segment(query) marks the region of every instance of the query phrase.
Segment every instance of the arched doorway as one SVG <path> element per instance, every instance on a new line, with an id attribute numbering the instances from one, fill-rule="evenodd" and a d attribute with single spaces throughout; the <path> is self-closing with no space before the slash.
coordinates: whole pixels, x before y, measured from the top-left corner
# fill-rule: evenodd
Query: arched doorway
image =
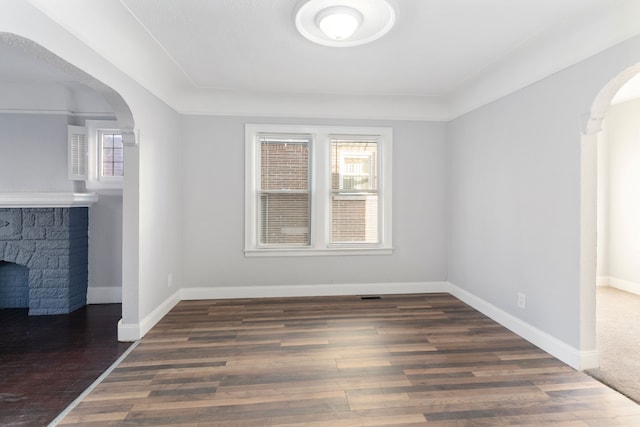
<path id="1" fill-rule="evenodd" d="M 27 424 L 46 425 L 79 394 L 129 346 L 117 342 L 117 322 L 123 316 L 119 305 L 96 305 L 85 308 L 82 294 L 70 304 L 69 313 L 52 316 L 23 316 L 24 307 L 39 308 L 42 304 L 33 302 L 34 292 L 29 292 L 29 277 L 33 276 L 38 284 L 37 295 L 50 296 L 52 284 L 44 285 L 44 270 L 55 272 L 52 276 L 63 274 L 65 257 L 59 253 L 60 249 L 42 239 L 55 233 L 63 234 L 60 225 L 67 223 L 59 208 L 51 208 L 51 218 L 30 220 L 30 233 L 19 245 L 17 234 L 24 238 L 27 215 L 20 215 L 19 219 L 5 218 L 17 209 L 0 207 L 4 214 L 0 236 L 11 243 L 0 242 L 0 264 L 10 264 L 4 276 L 16 283 L 15 276 L 24 276 L 17 289 L 26 289 L 17 296 L 20 301 L 2 313 L 2 346 L 6 356 L 0 364 L 1 413 L 0 424 L 22 419 Z M 84 193 L 82 183 L 69 181 L 67 175 L 67 124 L 82 125 L 87 119 L 105 119 L 117 121 L 124 128 L 133 128 L 133 116 L 128 106 L 117 92 L 31 40 L 12 33 L 0 32 L 0 55 L 3 59 L 0 69 L 0 147 L 2 151 L 0 162 L 0 193 L 41 194 L 59 194 Z M 121 263 L 122 239 L 117 243 L 98 241 L 92 242 L 99 253 L 118 252 L 112 259 Z M 105 211 L 99 201 L 89 209 L 97 208 L 101 215 L 91 220 L 89 230 L 102 227 L 104 216 L 111 213 L 113 204 Z M 87 235 L 86 223 L 79 234 Z M 58 314 L 49 311 L 34 314 Z M 35 255 L 38 249 L 48 252 Z M 122 212 L 116 220 L 122 223 Z M 86 259 L 84 285 L 86 291 Z M 29 218 L 35 209 L 29 208 Z M 46 387 L 41 379 L 46 378 Z"/>
<path id="2" fill-rule="evenodd" d="M 29 39 L 10 33 L 0 32 L 0 51 L 4 60 L 0 68 L 0 113 L 4 118 L 2 124 L 7 145 L 14 141 L 13 148 L 7 150 L 0 163 L 2 167 L 0 193 L 87 193 L 85 181 L 70 180 L 67 174 L 68 161 L 66 134 L 68 125 L 86 126 L 90 122 L 101 120 L 116 124 L 120 128 L 133 129 L 133 116 L 128 106 L 121 96 L 111 88 Z M 122 190 L 117 194 L 111 189 L 104 191 L 90 189 L 98 194 L 98 203 L 90 207 L 89 280 L 91 291 L 89 302 L 121 302 L 122 272 Z"/>
<path id="3" fill-rule="evenodd" d="M 583 124 L 581 143 L 581 163 L 580 246 L 580 330 L 581 351 L 585 355 L 582 360 L 581 369 L 591 369 L 599 366 L 596 338 L 596 285 L 597 263 L 597 207 L 598 181 L 597 166 L 598 136 L 602 129 L 602 124 L 612 100 L 618 92 L 627 82 L 640 73 L 640 63 L 629 67 L 614 77 L 599 91 L 592 104 L 591 109 Z"/>

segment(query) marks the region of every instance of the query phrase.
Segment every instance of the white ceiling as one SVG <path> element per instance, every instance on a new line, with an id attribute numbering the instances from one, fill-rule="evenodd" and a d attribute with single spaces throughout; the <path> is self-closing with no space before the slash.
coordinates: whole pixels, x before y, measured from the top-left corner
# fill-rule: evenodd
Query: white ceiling
<path id="1" fill-rule="evenodd" d="M 333 48 L 313 44 L 298 34 L 293 23 L 292 12 L 297 0 L 246 1 L 230 0 L 204 1 L 148 0 L 123 0 L 123 2 L 196 87 L 204 88 L 308 94 L 362 94 L 432 96 L 444 96 L 487 67 L 497 62 L 543 32 L 558 26 L 584 12 L 614 2 L 606 0 L 397 0 L 399 14 L 395 28 L 382 39 L 365 46 L 346 48 Z"/>
<path id="2" fill-rule="evenodd" d="M 89 2 L 82 0 L 29 0 L 36 6 L 178 111 L 220 114 L 255 114 L 261 108 L 272 107 L 272 113 L 296 115 L 303 107 L 318 115 L 315 105 L 340 100 L 353 108 L 375 108 L 375 102 L 421 110 L 415 116 L 440 119 L 451 118 L 561 69 L 640 32 L 640 0 L 395 0 L 398 12 L 396 26 L 384 37 L 368 45 L 344 48 L 334 48 L 314 44 L 296 32 L 292 14 L 298 0 L 93 0 Z M 508 72 L 510 68 L 519 70 L 517 75 Z M 500 73 L 509 78 L 496 78 Z M 412 114 L 398 113 L 410 118 Z"/>

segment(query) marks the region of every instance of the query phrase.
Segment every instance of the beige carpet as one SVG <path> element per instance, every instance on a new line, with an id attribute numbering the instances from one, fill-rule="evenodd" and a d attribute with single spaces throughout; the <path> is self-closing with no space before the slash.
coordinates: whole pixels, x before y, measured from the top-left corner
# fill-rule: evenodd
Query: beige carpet
<path id="1" fill-rule="evenodd" d="M 590 375 L 639 403 L 640 403 L 640 296 L 608 287 L 599 287 L 597 293 L 597 344 L 600 357 L 600 368 L 586 371 Z"/>

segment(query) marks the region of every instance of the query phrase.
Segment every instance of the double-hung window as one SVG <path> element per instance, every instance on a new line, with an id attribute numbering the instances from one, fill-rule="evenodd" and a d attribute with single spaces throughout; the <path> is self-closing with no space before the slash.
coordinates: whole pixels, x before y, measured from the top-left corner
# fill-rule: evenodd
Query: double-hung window
<path id="1" fill-rule="evenodd" d="M 391 231 L 391 210 L 392 206 L 391 179 L 392 128 L 267 125 L 246 125 L 245 254 L 249 256 L 390 254 L 392 250 Z"/>

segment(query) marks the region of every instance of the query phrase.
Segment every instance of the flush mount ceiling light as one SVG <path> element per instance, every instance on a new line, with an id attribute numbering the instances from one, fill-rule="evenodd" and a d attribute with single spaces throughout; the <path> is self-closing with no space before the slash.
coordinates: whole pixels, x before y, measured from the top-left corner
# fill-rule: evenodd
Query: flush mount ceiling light
<path id="1" fill-rule="evenodd" d="M 357 10 L 343 6 L 333 6 L 325 9 L 319 12 L 316 18 L 316 24 L 326 36 L 336 41 L 340 41 L 348 39 L 358 28 L 362 21 L 362 16 Z"/>
<path id="2" fill-rule="evenodd" d="M 301 0 L 296 7 L 295 14 L 295 25 L 299 32 L 305 37 L 313 42 L 328 46 L 344 47 L 360 45 L 371 42 L 385 35 L 394 25 L 396 17 L 396 10 L 388 0 Z"/>

